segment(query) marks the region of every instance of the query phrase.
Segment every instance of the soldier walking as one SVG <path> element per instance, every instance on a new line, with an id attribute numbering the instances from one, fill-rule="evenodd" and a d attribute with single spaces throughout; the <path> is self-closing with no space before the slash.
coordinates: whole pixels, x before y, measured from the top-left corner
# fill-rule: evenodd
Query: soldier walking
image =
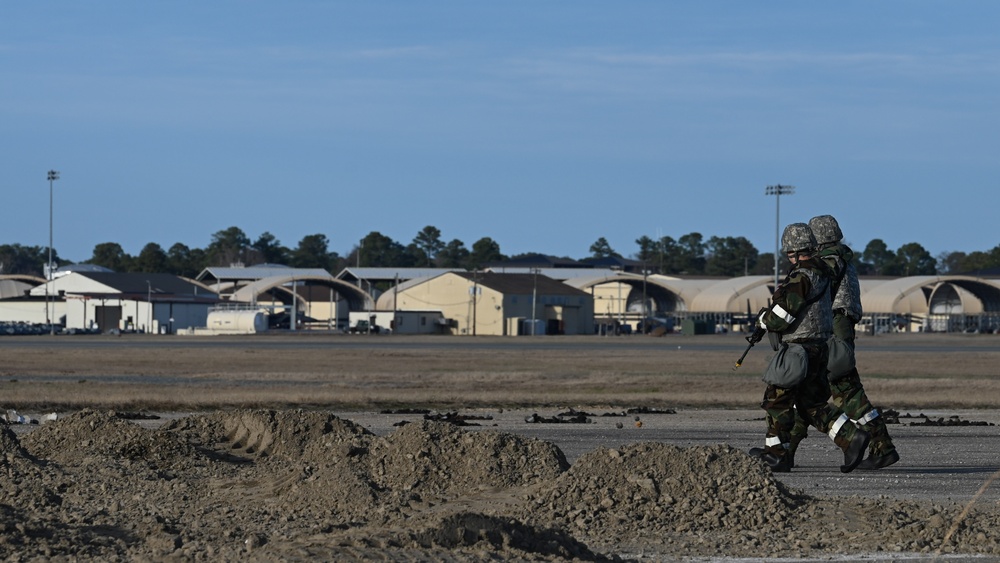
<path id="1" fill-rule="evenodd" d="M 827 434 L 844 453 L 844 463 L 840 468 L 843 473 L 850 472 L 862 462 L 871 438 L 869 434 L 860 428 L 838 407 L 828 402 L 831 391 L 826 376 L 828 356 L 828 340 L 833 332 L 833 318 L 830 285 L 832 280 L 829 267 L 815 256 L 818 245 L 810 227 L 804 223 L 794 223 L 787 226 L 782 235 L 782 248 L 792 265 L 791 271 L 773 293 L 771 306 L 762 310 L 758 318 L 758 328 L 751 338 L 760 339 L 765 332 L 777 353 L 765 373 L 764 379 L 767 385 L 761 406 L 766 411 L 767 429 L 764 448 L 759 457 L 776 472 L 789 472 L 794 464 L 789 449 L 797 410 L 806 422 Z"/>
<path id="2" fill-rule="evenodd" d="M 843 233 L 836 219 L 829 214 L 810 218 L 809 225 L 817 241 L 818 247 L 817 257 L 825 262 L 833 272 L 833 333 L 835 338 L 850 349 L 843 362 L 838 362 L 836 358 L 831 358 L 827 375 L 830 383 L 832 402 L 871 434 L 872 438 L 869 447 L 869 455 L 857 468 L 864 470 L 877 470 L 896 463 L 900 458 L 892 441 L 885 422 L 879 411 L 872 405 L 867 396 L 854 360 L 855 338 L 855 325 L 861 320 L 862 312 L 860 286 L 853 261 L 854 253 L 850 248 L 842 243 Z M 798 421 L 792 431 L 790 450 L 793 454 L 798 444 L 806 435 L 807 427 L 804 421 Z"/>

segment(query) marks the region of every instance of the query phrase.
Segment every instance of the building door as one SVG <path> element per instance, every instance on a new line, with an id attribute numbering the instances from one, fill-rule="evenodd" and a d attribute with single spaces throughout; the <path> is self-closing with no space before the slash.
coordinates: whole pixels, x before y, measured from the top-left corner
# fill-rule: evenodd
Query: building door
<path id="1" fill-rule="evenodd" d="M 95 318 L 99 331 L 103 333 L 119 328 L 122 315 L 122 306 L 95 306 Z"/>

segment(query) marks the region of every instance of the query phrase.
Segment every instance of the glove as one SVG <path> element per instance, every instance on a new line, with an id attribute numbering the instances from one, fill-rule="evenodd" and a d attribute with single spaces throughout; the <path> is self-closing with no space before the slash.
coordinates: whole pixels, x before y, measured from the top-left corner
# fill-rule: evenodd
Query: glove
<path id="1" fill-rule="evenodd" d="M 757 326 L 754 331 L 750 335 L 745 338 L 749 343 L 754 344 L 760 341 L 768 331 L 765 328 Z"/>
<path id="2" fill-rule="evenodd" d="M 760 309 L 757 315 L 757 326 L 765 330 L 766 332 L 766 326 L 764 320 L 765 315 L 771 310 L 767 306 Z"/>

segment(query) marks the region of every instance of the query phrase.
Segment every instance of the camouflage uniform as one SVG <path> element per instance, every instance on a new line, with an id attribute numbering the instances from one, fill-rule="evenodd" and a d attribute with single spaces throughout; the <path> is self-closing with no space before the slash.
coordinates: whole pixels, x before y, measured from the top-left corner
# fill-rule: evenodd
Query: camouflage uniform
<path id="1" fill-rule="evenodd" d="M 807 372 L 800 382 L 789 388 L 768 384 L 762 403 L 768 425 L 762 457 L 774 471 L 789 471 L 793 463 L 788 452 L 797 411 L 814 427 L 828 434 L 845 455 L 842 472 L 852 471 L 862 459 L 870 437 L 856 426 L 838 407 L 829 404 L 830 388 L 825 375 L 828 356 L 827 341 L 833 332 L 833 321 L 829 269 L 823 261 L 807 256 L 816 248 L 815 240 L 807 225 L 799 223 L 787 226 L 781 241 L 786 252 L 797 251 L 802 255 L 773 295 L 771 306 L 760 313 L 758 321 L 760 327 L 772 333 L 780 334 L 783 342 L 802 345 L 808 355 Z"/>
<path id="2" fill-rule="evenodd" d="M 824 261 L 833 272 L 833 332 L 838 339 L 844 341 L 853 351 L 855 344 L 855 326 L 862 316 L 860 289 L 856 269 L 853 264 L 853 250 L 839 242 L 844 238 L 838 224 L 832 216 L 825 215 L 812 218 L 809 223 L 819 244 L 818 258 Z M 868 399 L 856 367 L 845 374 L 828 373 L 833 403 L 872 435 L 869 457 L 858 466 L 862 469 L 878 469 L 896 462 L 899 458 L 889 434 L 884 420 Z M 806 437 L 808 426 L 802 417 L 798 417 L 792 430 L 789 450 L 793 456 L 799 442 Z"/>

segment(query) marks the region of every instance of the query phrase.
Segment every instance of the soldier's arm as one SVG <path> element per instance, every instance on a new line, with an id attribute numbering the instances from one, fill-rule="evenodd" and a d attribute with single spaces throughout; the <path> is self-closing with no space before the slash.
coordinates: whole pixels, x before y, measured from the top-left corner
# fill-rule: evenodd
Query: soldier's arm
<path id="1" fill-rule="evenodd" d="M 771 306 L 764 311 L 758 318 L 758 326 L 772 332 L 782 332 L 795 322 L 797 316 L 807 303 L 807 296 L 812 286 L 810 279 L 804 274 L 800 272 L 792 272 L 785 283 L 774 293 Z"/>

